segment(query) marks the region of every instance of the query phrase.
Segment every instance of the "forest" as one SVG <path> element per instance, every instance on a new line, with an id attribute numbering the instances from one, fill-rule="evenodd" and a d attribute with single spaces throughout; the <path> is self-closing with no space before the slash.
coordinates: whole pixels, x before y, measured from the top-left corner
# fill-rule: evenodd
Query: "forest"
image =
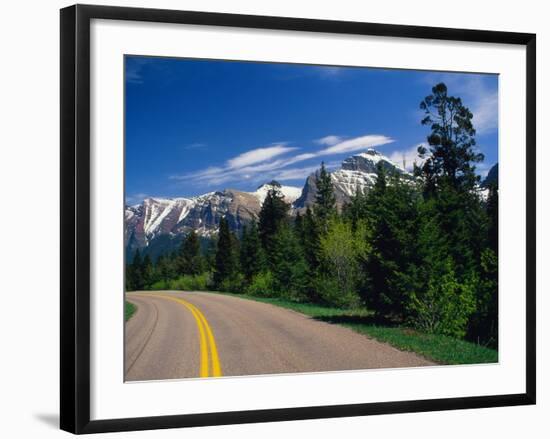
<path id="1" fill-rule="evenodd" d="M 205 245 L 194 231 L 187 234 L 178 251 L 162 255 L 155 260 L 137 250 L 126 266 L 126 290 L 209 290 L 261 297 L 271 297 L 348 309 L 361 307 L 369 310 L 380 324 L 400 325 L 431 334 L 440 334 L 470 341 L 492 348 L 498 348 L 498 182 L 493 182 L 482 192 L 475 165 L 485 160 L 476 145 L 473 115 L 459 97 L 449 96 L 446 85 L 440 82 L 420 104 L 424 116 L 421 123 L 428 128 L 427 147 L 418 147 L 419 162 L 414 165 L 413 177 L 390 172 L 378 165 L 375 184 L 365 192 L 358 190 L 345 205 L 337 207 L 329 172 L 322 163 L 316 174 L 317 192 L 314 205 L 294 214 L 275 183 L 264 200 L 258 219 L 247 224 L 237 236 L 222 217 L 217 237 Z"/>

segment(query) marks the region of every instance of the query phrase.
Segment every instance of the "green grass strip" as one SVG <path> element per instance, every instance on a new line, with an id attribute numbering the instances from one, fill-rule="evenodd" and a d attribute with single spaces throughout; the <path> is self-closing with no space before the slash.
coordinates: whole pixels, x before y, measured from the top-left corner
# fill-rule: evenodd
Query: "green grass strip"
<path id="1" fill-rule="evenodd" d="M 136 305 L 133 304 L 133 303 L 126 301 L 125 300 L 125 304 L 124 311 L 125 321 L 128 321 L 130 319 L 137 309 Z"/>

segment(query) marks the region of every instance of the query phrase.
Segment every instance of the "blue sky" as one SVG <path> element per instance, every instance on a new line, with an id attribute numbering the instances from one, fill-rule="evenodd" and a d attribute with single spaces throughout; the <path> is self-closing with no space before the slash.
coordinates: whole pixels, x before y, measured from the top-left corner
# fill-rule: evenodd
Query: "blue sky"
<path id="1" fill-rule="evenodd" d="M 145 196 L 184 197 L 227 188 L 251 191 L 274 178 L 287 185 L 302 186 L 306 177 L 323 162 L 336 169 L 344 158 L 372 147 L 400 163 L 406 158 L 407 167 L 412 166 L 417 146 L 427 140 L 428 128 L 421 125 L 422 113 L 418 105 L 435 84 L 442 81 L 448 85 L 450 95 L 460 96 L 473 113 L 479 151 L 485 155 L 485 162 L 477 167 L 483 176 L 498 159 L 498 77 L 493 75 L 321 66 L 127 56 L 125 66 L 126 100 L 126 197 L 129 204 L 140 202 Z"/>

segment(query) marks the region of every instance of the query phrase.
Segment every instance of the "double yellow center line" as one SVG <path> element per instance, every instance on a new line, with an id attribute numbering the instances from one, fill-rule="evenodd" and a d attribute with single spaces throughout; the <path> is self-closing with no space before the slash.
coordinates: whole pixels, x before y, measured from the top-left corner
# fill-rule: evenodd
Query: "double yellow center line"
<path id="1" fill-rule="evenodd" d="M 167 295 L 154 295 L 157 297 L 163 297 L 179 303 L 187 307 L 194 317 L 196 321 L 199 332 L 200 346 L 200 362 L 199 377 L 218 377 L 222 376 L 221 366 L 214 336 L 210 326 L 204 315 L 196 306 L 189 302 L 178 297 Z"/>

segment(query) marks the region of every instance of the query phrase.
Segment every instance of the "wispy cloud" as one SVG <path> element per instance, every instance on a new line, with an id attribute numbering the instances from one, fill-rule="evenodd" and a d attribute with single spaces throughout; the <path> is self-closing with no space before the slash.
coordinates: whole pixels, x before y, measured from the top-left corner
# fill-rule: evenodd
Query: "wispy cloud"
<path id="1" fill-rule="evenodd" d="M 334 145 L 343 141 L 343 139 L 341 136 L 333 135 L 329 135 L 315 140 L 315 143 L 320 144 L 318 145 L 330 146 Z"/>
<path id="2" fill-rule="evenodd" d="M 366 135 L 346 140 L 336 136 L 328 136 L 317 140 L 316 144 L 321 144 L 327 147 L 311 152 L 304 152 L 294 155 L 289 154 L 299 148 L 290 147 L 285 144 L 277 144 L 250 150 L 236 156 L 226 161 L 223 165 L 213 166 L 193 172 L 172 176 L 172 179 L 210 186 L 214 186 L 237 181 L 264 181 L 269 179 L 290 180 L 304 178 L 319 167 L 319 163 L 309 163 L 302 167 L 291 167 L 297 164 L 319 158 L 346 153 L 350 153 L 384 145 L 395 141 L 387 136 L 379 135 Z"/>
<path id="3" fill-rule="evenodd" d="M 255 149 L 239 155 L 231 159 L 227 163 L 227 167 L 230 169 L 240 168 L 254 164 L 264 162 L 269 159 L 276 157 L 296 149 L 296 148 L 278 145 L 268 147 Z"/>
<path id="4" fill-rule="evenodd" d="M 368 135 L 364 136 L 342 141 L 331 146 L 323 150 L 319 151 L 317 155 L 321 156 L 338 154 L 343 153 L 349 153 L 387 144 L 394 142 L 392 138 L 382 135 Z"/>

